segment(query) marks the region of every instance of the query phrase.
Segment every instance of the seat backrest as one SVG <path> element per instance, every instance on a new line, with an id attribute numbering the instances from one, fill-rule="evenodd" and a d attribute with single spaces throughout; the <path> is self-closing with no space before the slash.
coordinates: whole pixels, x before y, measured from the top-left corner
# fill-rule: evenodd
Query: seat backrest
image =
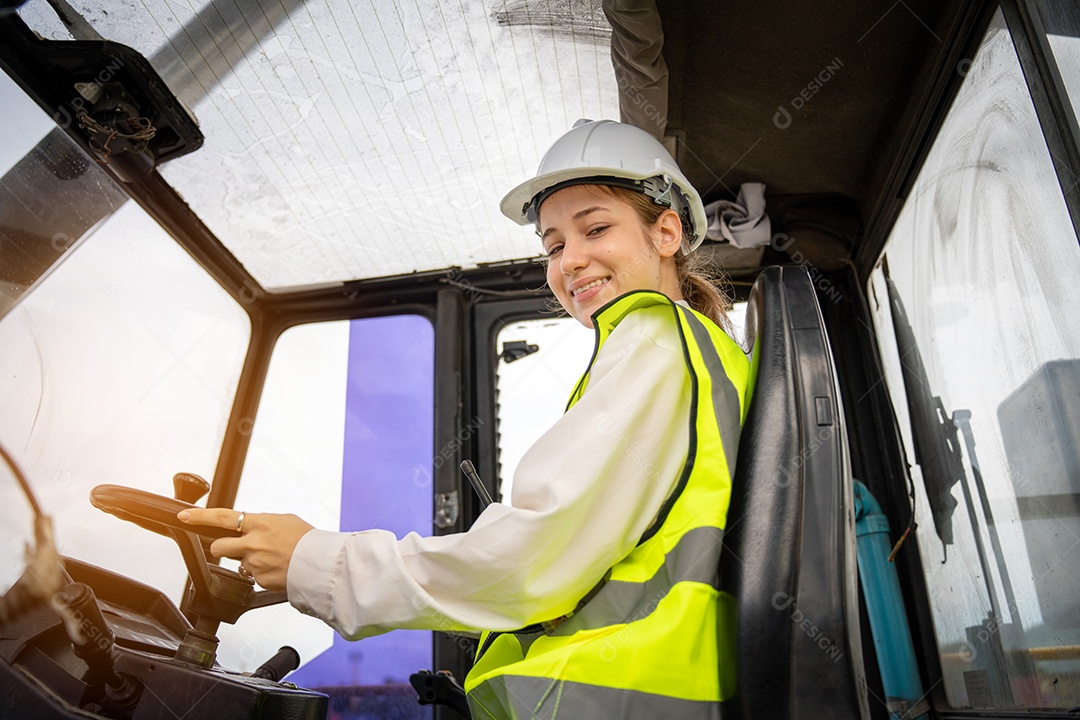
<path id="1" fill-rule="evenodd" d="M 746 334 L 753 342 L 750 404 L 740 443 L 720 571 L 730 638 L 735 644 L 734 694 L 723 706 L 724 719 L 814 720 L 869 717 L 859 625 L 852 485 L 844 421 L 832 358 L 814 288 L 807 270 L 801 267 L 770 267 L 760 274 L 750 294 Z"/>

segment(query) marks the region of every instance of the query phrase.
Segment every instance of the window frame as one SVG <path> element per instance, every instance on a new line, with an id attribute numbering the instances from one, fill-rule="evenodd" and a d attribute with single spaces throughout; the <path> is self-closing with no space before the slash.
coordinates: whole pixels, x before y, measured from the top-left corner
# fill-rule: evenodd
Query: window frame
<path id="1" fill-rule="evenodd" d="M 1055 57 L 1051 49 L 1035 0 L 1002 0 L 1000 6 L 1020 64 L 1058 179 L 1077 237 L 1080 237 L 1080 139 L 1080 130 Z"/>

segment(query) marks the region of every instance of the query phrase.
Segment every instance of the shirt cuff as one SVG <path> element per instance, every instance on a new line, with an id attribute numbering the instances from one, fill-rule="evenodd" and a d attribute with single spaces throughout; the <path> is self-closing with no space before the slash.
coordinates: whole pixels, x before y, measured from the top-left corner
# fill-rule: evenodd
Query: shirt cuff
<path id="1" fill-rule="evenodd" d="M 313 529 L 302 536 L 295 548 L 287 571 L 286 590 L 290 604 L 302 613 L 320 618 L 326 621 L 331 617 L 333 608 L 332 591 L 335 573 L 340 573 L 345 543 L 349 535 L 344 533 Z"/>

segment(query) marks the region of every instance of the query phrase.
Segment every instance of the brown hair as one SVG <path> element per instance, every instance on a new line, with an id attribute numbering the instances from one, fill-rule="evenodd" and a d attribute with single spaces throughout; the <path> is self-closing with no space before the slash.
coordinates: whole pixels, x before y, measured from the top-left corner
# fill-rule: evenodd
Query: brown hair
<path id="1" fill-rule="evenodd" d="M 732 306 L 731 298 L 720 286 L 726 282 L 725 276 L 712 260 L 697 252 L 685 254 L 680 251 L 673 257 L 681 293 L 691 308 L 704 315 L 730 334 L 731 328 L 727 315 Z M 636 212 L 639 218 L 646 227 L 652 227 L 666 208 L 655 203 L 645 194 L 630 189 L 610 186 L 598 186 L 629 204 Z"/>

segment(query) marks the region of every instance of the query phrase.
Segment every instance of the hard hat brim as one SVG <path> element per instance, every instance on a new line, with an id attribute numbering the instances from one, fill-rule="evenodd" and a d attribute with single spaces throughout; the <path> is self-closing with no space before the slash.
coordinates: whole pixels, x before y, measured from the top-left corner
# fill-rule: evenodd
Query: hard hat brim
<path id="1" fill-rule="evenodd" d="M 504 196 L 500 204 L 500 210 L 506 217 L 523 226 L 530 223 L 527 211 L 528 206 L 537 195 L 547 189 L 566 182 L 576 180 L 584 180 L 595 177 L 599 180 L 606 177 L 622 178 L 628 180 L 643 180 L 654 177 L 657 173 L 634 173 L 622 168 L 592 166 L 586 169 L 573 168 L 556 171 L 532 178 L 514 188 Z M 596 184 L 606 184 L 601 181 Z"/>
<path id="2" fill-rule="evenodd" d="M 656 173 L 634 173 L 622 168 L 600 167 L 593 166 L 586 169 L 574 168 L 557 171 L 538 176 L 520 184 L 505 195 L 500 204 L 500 210 L 505 216 L 519 225 L 524 226 L 531 223 L 528 212 L 529 206 L 537 195 L 554 186 L 573 181 L 595 178 L 600 185 L 611 185 L 605 179 L 618 178 L 630 181 L 641 181 L 656 177 Z M 704 241 L 707 218 L 699 200 L 690 204 L 690 211 L 696 232 L 693 237 L 686 239 L 690 250 L 694 250 Z"/>

